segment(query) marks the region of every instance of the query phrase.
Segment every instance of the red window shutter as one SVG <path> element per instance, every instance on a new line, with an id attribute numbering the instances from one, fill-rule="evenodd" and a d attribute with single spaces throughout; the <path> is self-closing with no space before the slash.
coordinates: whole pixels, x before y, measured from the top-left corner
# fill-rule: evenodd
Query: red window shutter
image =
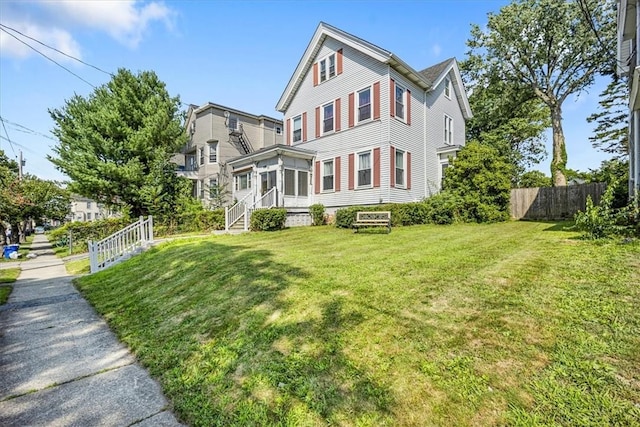
<path id="1" fill-rule="evenodd" d="M 355 100 L 355 93 L 351 93 L 349 94 L 348 103 L 348 109 L 349 107 L 348 116 L 348 124 L 349 128 L 354 127 L 354 123 L 355 117 L 354 118 Z"/>
<path id="2" fill-rule="evenodd" d="M 395 187 L 395 149 L 392 145 L 390 148 L 390 185 L 391 187 Z"/>
<path id="3" fill-rule="evenodd" d="M 380 82 L 376 82 L 373 86 L 373 118 L 375 119 L 379 119 L 380 117 Z"/>
<path id="4" fill-rule="evenodd" d="M 354 181 L 355 156 L 353 153 L 348 155 L 348 188 L 349 190 L 353 190 L 355 188 Z"/>
<path id="5" fill-rule="evenodd" d="M 318 85 L 318 64 L 317 62 L 313 64 L 313 85 L 316 86 Z"/>
<path id="6" fill-rule="evenodd" d="M 315 164 L 314 181 L 314 190 L 315 194 L 319 194 L 321 190 L 320 187 L 320 162 L 316 160 Z"/>
<path id="7" fill-rule="evenodd" d="M 290 119 L 287 119 L 286 122 L 285 130 L 286 134 L 286 143 L 287 145 L 291 145 L 291 138 Z"/>
<path id="8" fill-rule="evenodd" d="M 406 180 L 407 184 L 406 188 L 411 190 L 411 153 L 407 151 L 406 156 L 406 163 L 407 161 L 406 172 L 407 175 Z"/>
<path id="9" fill-rule="evenodd" d="M 315 137 L 318 138 L 320 137 L 320 107 L 316 107 L 315 112 Z"/>
<path id="10" fill-rule="evenodd" d="M 335 102 L 335 115 L 334 113 L 335 121 L 335 131 L 337 132 L 341 130 L 341 98 L 337 98 Z"/>
<path id="11" fill-rule="evenodd" d="M 375 148 L 373 151 L 373 185 L 375 188 L 380 187 L 380 171 L 381 173 L 380 164 L 380 148 Z"/>
<path id="12" fill-rule="evenodd" d="M 305 111 L 302 115 L 302 141 L 305 142 L 307 141 L 307 114 Z"/>
<path id="13" fill-rule="evenodd" d="M 390 79 L 390 113 L 391 117 L 395 117 L 395 81 L 392 79 Z"/>
<path id="14" fill-rule="evenodd" d="M 407 112 L 406 123 L 409 125 L 411 125 L 411 91 L 407 89 L 406 92 L 406 98 L 407 98 L 406 102 L 407 106 L 406 110 Z"/>
<path id="15" fill-rule="evenodd" d="M 343 49 L 339 49 L 337 52 L 337 75 L 339 75 L 343 73 Z"/>
<path id="16" fill-rule="evenodd" d="M 336 157 L 335 160 L 334 165 L 335 169 L 334 173 L 335 177 L 335 192 L 339 192 L 341 188 L 341 157 Z"/>

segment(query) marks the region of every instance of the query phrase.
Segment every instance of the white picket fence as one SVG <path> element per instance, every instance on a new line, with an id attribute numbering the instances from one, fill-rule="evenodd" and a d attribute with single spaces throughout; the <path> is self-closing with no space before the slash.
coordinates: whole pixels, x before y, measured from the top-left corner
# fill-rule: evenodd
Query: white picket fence
<path id="1" fill-rule="evenodd" d="M 153 243 L 154 239 L 153 234 L 153 220 L 151 215 L 146 220 L 141 216 L 138 221 L 97 242 L 88 241 L 89 255 L 91 274 L 107 268 L 128 257 L 143 250 Z"/>

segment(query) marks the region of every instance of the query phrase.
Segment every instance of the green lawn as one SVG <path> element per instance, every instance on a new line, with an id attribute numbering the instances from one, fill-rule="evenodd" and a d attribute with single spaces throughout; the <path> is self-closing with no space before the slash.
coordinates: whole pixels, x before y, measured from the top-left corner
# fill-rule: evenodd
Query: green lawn
<path id="1" fill-rule="evenodd" d="M 0 284 L 12 283 L 16 281 L 20 273 L 20 268 L 9 268 L 7 269 L 0 269 Z M 6 303 L 12 291 L 12 285 L 0 285 L 0 306 Z"/>
<path id="2" fill-rule="evenodd" d="M 423 226 L 395 228 L 391 234 L 359 233 L 327 227 L 173 241 L 98 274 L 77 279 L 79 287 L 160 382 L 182 420 L 192 425 L 346 425 L 350 426 L 571 425 L 640 425 L 640 244 L 583 242 L 561 224 L 515 222 L 491 225 Z"/>

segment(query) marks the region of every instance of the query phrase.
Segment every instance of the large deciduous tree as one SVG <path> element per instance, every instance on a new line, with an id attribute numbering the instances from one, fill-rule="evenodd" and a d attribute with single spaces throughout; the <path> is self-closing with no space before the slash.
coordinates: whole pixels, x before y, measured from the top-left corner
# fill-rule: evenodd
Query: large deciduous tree
<path id="1" fill-rule="evenodd" d="M 513 176 L 511 178 L 512 185 L 516 186 L 525 170 L 543 160 L 546 156 L 545 145 L 545 131 L 550 125 L 548 110 L 531 90 L 525 90 L 519 85 L 504 80 L 493 74 L 484 74 L 484 64 L 475 57 L 462 62 L 461 70 L 465 85 L 470 91 L 469 101 L 474 117 L 467 122 L 467 140 L 489 145 L 497 149 L 500 155 L 512 165 Z"/>
<path id="2" fill-rule="evenodd" d="M 562 105 L 569 95 L 579 94 L 592 84 L 597 74 L 607 72 L 611 64 L 610 58 L 615 56 L 615 26 L 610 24 L 616 19 L 612 1 L 582 0 L 569 1 L 563 0 L 517 0 L 502 8 L 498 14 L 490 14 L 485 31 L 478 25 L 472 25 L 471 38 L 468 42 L 470 49 L 470 60 L 482 64 L 481 74 L 487 74 L 531 92 L 548 107 L 553 131 L 553 143 L 551 169 L 553 184 L 557 186 L 566 185 L 565 172 L 567 157 L 562 121 Z"/>
<path id="3" fill-rule="evenodd" d="M 69 190 L 110 206 L 128 207 L 132 215 L 136 216 L 156 213 L 160 209 L 167 212 L 178 197 L 174 190 L 182 187 L 168 159 L 187 141 L 183 130 L 179 97 L 171 97 L 154 72 L 147 71 L 136 74 L 121 68 L 108 83 L 99 87 L 88 97 L 74 95 L 63 108 L 50 110 L 50 114 L 55 123 L 54 134 L 60 141 L 54 149 L 56 157 L 50 156 L 49 160 L 72 179 Z"/>

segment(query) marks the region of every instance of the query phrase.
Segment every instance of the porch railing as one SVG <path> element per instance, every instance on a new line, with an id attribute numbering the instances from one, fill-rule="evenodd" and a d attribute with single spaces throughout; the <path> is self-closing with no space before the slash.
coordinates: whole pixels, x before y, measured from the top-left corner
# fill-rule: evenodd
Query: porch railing
<path id="1" fill-rule="evenodd" d="M 254 209 L 275 207 L 277 204 L 277 198 L 276 189 L 274 186 L 261 197 L 261 198 L 257 200 L 253 207 Z"/>
<path id="2" fill-rule="evenodd" d="M 253 194 L 249 193 L 234 205 L 231 207 L 225 207 L 225 231 L 229 231 L 229 230 L 244 214 L 244 230 L 248 230 L 247 207 L 247 201 Z"/>
<path id="3" fill-rule="evenodd" d="M 95 243 L 89 240 L 88 244 L 91 274 L 100 271 L 149 246 L 154 241 L 153 232 L 153 220 L 151 215 L 146 220 L 141 216 L 138 221 Z"/>

